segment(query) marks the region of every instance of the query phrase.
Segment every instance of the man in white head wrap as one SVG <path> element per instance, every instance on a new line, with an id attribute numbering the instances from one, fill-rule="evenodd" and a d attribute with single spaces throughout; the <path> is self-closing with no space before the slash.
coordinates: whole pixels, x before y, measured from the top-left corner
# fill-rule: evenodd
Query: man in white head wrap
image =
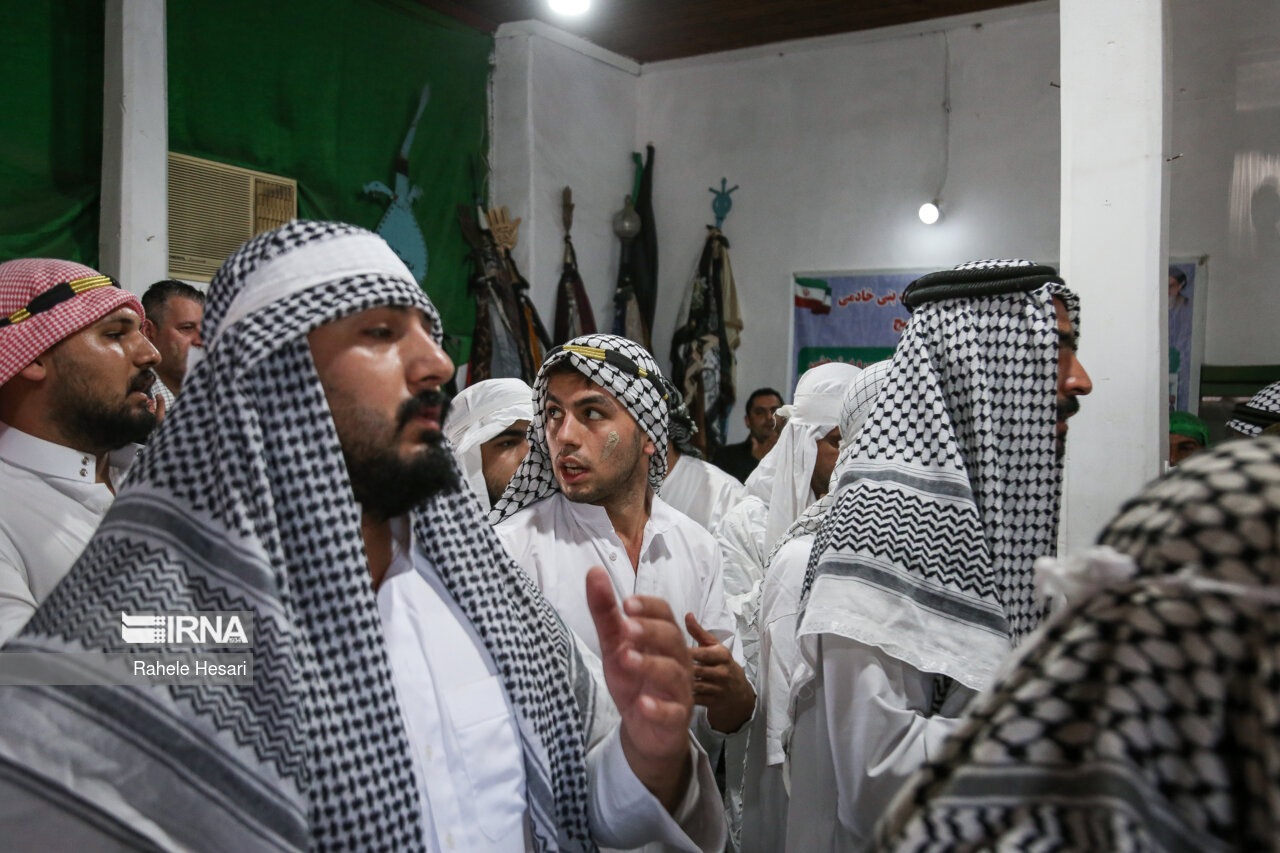
<path id="1" fill-rule="evenodd" d="M 855 377 L 846 394 L 840 416 L 841 454 L 831 475 L 829 493 L 809 506 L 773 546 L 762 586 L 760 610 L 759 674 L 756 681 L 760 707 L 753 721 L 749 741 L 743 797 L 741 853 L 784 850 L 788 797 L 783 774 L 782 734 L 788 723 L 789 678 L 799 659 L 795 630 L 803 583 L 815 534 L 834 502 L 834 492 L 843 468 L 851 457 L 854 441 L 877 401 L 888 374 L 890 361 L 881 361 L 866 368 Z"/>
<path id="2" fill-rule="evenodd" d="M 777 441 L 746 482 L 747 497 L 725 515 L 716 534 L 724 563 L 725 591 L 742 639 L 747 672 L 754 682 L 758 648 L 757 616 L 760 587 L 772 546 L 809 505 L 826 493 L 828 481 L 836 460 L 840 440 L 839 419 L 844 394 L 860 370 L 856 366 L 832 362 L 812 368 L 800 377 L 792 404 L 779 409 L 776 416 L 788 418 Z"/>
<path id="3" fill-rule="evenodd" d="M 809 369 L 800 377 L 791 405 L 780 407 L 775 417 L 788 419 L 776 442 L 746 481 L 747 497 L 725 515 L 715 533 L 723 560 L 727 602 L 741 638 L 746 673 L 753 685 L 758 683 L 759 635 L 758 620 L 761 586 L 772 545 L 805 509 L 826 492 L 840 443 L 839 419 L 843 397 L 860 370 L 856 366 L 832 362 Z M 740 739 L 726 746 L 726 772 L 731 830 L 737 836 L 741 815 L 742 770 L 745 760 L 744 741 Z"/>
<path id="4" fill-rule="evenodd" d="M 466 388 L 453 399 L 443 431 L 452 444 L 467 484 L 478 497 L 486 511 L 500 497 L 518 466 L 528 451 L 526 432 L 532 416 L 532 388 L 518 378 L 500 378 L 481 381 Z"/>

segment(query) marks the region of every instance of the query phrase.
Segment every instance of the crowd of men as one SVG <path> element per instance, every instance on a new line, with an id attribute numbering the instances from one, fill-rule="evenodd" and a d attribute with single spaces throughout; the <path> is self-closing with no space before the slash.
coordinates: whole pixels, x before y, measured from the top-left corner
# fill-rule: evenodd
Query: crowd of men
<path id="1" fill-rule="evenodd" d="M 558 850 L 817 851 L 993 849 L 1265 849 L 1280 846 L 1280 693 L 1280 436 L 1280 383 L 1238 407 L 1230 426 L 1242 439 L 1215 447 L 1188 416 L 1171 418 L 1171 436 L 1196 436 L 1172 472 L 1125 506 L 1089 554 L 1055 560 L 1067 423 L 1093 385 L 1076 354 L 1082 307 L 1055 269 L 1021 260 L 977 261 L 919 278 L 902 296 L 912 316 L 892 359 L 864 367 L 824 364 L 800 376 L 791 405 L 769 388 L 746 399 L 747 440 L 703 462 L 681 394 L 644 347 L 617 335 L 584 335 L 546 353 L 532 386 L 511 378 L 475 383 L 451 399 L 442 391 L 454 375 L 436 308 L 380 237 L 350 225 L 298 221 L 245 243 L 202 292 L 178 281 L 157 282 L 140 301 L 107 275 L 61 260 L 0 263 L 0 633 L 5 651 L 53 659 L 54 678 L 0 686 L 0 836 L 8 850 Z M 133 650 L 121 613 L 252 613 L 252 680 L 89 683 L 76 679 L 78 660 Z"/>

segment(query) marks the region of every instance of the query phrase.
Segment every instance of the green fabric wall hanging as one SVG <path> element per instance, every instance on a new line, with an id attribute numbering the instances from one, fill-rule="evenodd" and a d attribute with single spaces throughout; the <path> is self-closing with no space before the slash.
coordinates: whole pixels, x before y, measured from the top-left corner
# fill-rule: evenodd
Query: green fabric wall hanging
<path id="1" fill-rule="evenodd" d="M 472 164 L 487 155 L 487 86 L 493 39 L 409 0 L 227 0 L 217 3 L 168 2 L 169 149 L 298 180 L 300 218 L 343 220 L 375 230 L 387 209 L 387 197 L 363 190 L 373 180 L 394 187 L 396 159 L 419 104 L 424 85 L 430 84 L 430 97 L 420 118 L 408 160 L 410 182 L 424 191 L 411 208 L 430 251 L 424 288 L 440 310 L 447 334 L 459 340 L 449 349 L 456 362 L 465 360 L 474 318 L 473 300 L 467 295 L 467 249 L 455 220 L 457 203 L 473 203 Z"/>
<path id="2" fill-rule="evenodd" d="M 0 262 L 21 257 L 57 257 L 97 267 L 102 148 L 104 11 L 102 3 L 89 0 L 50 0 L 46 2 L 5 4 L 0 38 Z"/>

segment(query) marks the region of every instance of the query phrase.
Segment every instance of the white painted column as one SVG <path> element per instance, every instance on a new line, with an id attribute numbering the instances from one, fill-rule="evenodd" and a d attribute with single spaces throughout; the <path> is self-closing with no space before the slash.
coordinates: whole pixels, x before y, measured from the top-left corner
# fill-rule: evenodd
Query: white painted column
<path id="1" fill-rule="evenodd" d="M 1061 252 L 1064 278 L 1082 297 L 1080 358 L 1093 379 L 1094 390 L 1071 423 L 1062 522 L 1062 544 L 1068 554 L 1089 546 L 1120 505 L 1161 472 L 1163 439 L 1167 433 L 1167 329 L 1166 240 L 1168 213 L 1166 169 L 1165 0 L 1060 0 L 1062 153 Z"/>
<path id="2" fill-rule="evenodd" d="M 123 286 L 140 294 L 152 283 L 168 276 L 167 167 L 167 74 L 165 0 L 106 0 L 105 32 L 103 154 L 99 265 L 103 272 L 117 277 Z"/>

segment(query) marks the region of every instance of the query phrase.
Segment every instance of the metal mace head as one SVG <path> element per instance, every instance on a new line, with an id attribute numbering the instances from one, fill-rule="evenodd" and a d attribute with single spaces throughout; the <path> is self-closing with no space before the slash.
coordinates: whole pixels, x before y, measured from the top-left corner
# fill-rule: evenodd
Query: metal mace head
<path id="1" fill-rule="evenodd" d="M 625 242 L 629 242 L 637 236 L 641 229 L 641 219 L 634 207 L 632 198 L 629 194 L 625 199 L 624 208 L 614 216 L 612 225 L 614 233 Z"/>

